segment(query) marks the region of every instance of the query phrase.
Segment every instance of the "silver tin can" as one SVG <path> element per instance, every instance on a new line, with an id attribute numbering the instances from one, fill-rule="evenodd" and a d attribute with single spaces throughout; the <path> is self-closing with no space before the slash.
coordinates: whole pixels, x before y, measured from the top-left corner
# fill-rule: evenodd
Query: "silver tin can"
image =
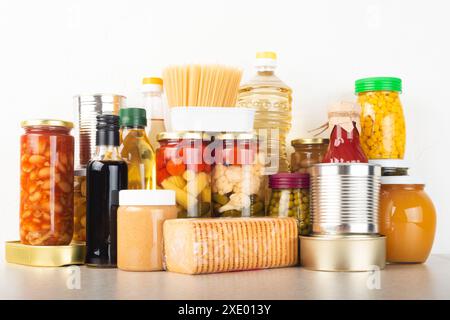
<path id="1" fill-rule="evenodd" d="M 363 234 L 378 234 L 378 219 L 379 201 L 381 181 L 381 167 L 377 165 L 364 163 L 328 163 L 314 165 L 311 170 L 311 216 L 314 235 L 340 235 Z"/>
<path id="2" fill-rule="evenodd" d="M 75 128 L 75 168 L 77 169 L 84 168 L 95 153 L 96 131 L 96 116 L 102 114 L 111 114 L 118 115 L 121 108 L 125 107 L 126 99 L 124 96 L 115 94 L 94 94 L 90 95 L 80 95 L 74 96 L 73 101 L 76 115 Z"/>

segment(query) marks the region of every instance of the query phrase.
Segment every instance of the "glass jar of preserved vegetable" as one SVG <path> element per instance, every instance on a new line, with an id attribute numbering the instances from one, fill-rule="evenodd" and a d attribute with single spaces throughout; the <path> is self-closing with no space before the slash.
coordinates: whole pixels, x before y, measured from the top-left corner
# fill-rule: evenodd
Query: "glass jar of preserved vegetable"
<path id="1" fill-rule="evenodd" d="M 214 216 L 221 217 L 239 217 L 264 216 L 264 158 L 263 154 L 259 152 L 257 135 L 252 133 L 225 133 L 217 136 L 215 141 L 217 142 L 215 149 L 215 164 L 213 168 L 212 181 L 212 196 Z"/>
<path id="2" fill-rule="evenodd" d="M 361 141 L 362 147 L 366 155 L 370 159 L 403 159 L 405 150 L 406 136 L 405 122 L 402 105 L 400 101 L 399 94 L 402 90 L 402 84 L 401 79 L 389 77 L 376 77 L 360 79 L 355 82 L 355 91 L 358 97 L 358 102 L 361 107 Z"/>
<path id="3" fill-rule="evenodd" d="M 294 172 L 304 173 L 308 173 L 310 167 L 317 163 L 321 163 L 324 156 L 327 151 L 329 139 L 319 138 L 304 138 L 302 139 L 298 139 L 291 141 L 291 145 L 293 146 L 295 150 L 291 157 L 291 171 Z"/>
<path id="4" fill-rule="evenodd" d="M 201 133 L 188 132 L 184 133 L 167 132 L 159 133 L 157 138 L 160 145 L 156 153 L 157 181 L 157 185 L 161 188 L 175 191 L 176 199 L 178 210 L 178 218 L 207 217 L 211 215 L 211 164 L 205 162 L 203 156 L 206 143 L 209 138 Z"/>
<path id="5" fill-rule="evenodd" d="M 73 240 L 80 241 L 86 241 L 86 169 L 79 169 L 75 170 L 74 185 L 74 229 Z"/>
<path id="6" fill-rule="evenodd" d="M 267 215 L 271 216 L 286 217 L 292 217 L 297 219 L 298 224 L 299 235 L 310 235 L 312 228 L 310 217 L 310 194 L 309 187 L 310 181 L 309 174 L 301 173 L 278 173 L 269 177 L 269 186 L 271 189 L 271 195 Z"/>
<path id="7" fill-rule="evenodd" d="M 21 136 L 21 157 L 20 228 L 21 243 L 31 245 L 67 245 L 72 241 L 74 216 L 73 211 L 74 161 L 74 138 L 69 134 L 74 125 L 70 122 L 58 120 L 31 120 L 20 123 L 26 132 Z"/>

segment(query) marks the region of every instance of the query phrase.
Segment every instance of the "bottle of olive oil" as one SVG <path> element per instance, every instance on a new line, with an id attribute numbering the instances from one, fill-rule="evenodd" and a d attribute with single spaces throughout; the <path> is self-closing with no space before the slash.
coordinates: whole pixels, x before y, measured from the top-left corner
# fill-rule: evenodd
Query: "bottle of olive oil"
<path id="1" fill-rule="evenodd" d="M 146 127 L 147 121 L 145 109 L 137 108 L 126 108 L 120 110 L 121 140 L 120 152 L 123 159 L 127 162 L 128 168 L 128 189 L 148 189 L 146 190 L 156 189 L 156 170 L 155 153 L 146 132 Z"/>
<path id="2" fill-rule="evenodd" d="M 97 115 L 96 150 L 95 155 L 88 164 L 86 173 L 87 187 L 86 243 L 86 263 L 88 266 L 101 267 L 116 267 L 117 259 L 117 210 L 119 203 L 119 191 L 127 188 L 128 177 L 127 176 L 127 165 L 120 156 L 119 151 L 119 117 L 115 115 Z"/>

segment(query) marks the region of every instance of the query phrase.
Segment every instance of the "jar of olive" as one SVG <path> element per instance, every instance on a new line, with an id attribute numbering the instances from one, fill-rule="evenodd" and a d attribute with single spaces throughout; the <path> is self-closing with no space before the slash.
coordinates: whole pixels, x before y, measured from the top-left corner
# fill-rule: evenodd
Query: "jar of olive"
<path id="1" fill-rule="evenodd" d="M 271 194 L 267 214 L 268 216 L 281 217 L 292 217 L 297 219 L 299 234 L 302 235 L 309 235 L 312 228 L 310 218 L 310 196 L 309 187 L 310 181 L 309 174 L 303 173 L 280 173 L 269 176 L 269 186 L 271 189 Z"/>

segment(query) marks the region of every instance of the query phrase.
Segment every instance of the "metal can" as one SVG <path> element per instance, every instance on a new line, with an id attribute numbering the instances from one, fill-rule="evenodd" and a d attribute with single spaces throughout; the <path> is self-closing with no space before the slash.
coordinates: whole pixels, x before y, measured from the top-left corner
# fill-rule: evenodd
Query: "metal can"
<path id="1" fill-rule="evenodd" d="M 114 94 L 95 94 L 91 95 L 78 95 L 73 98 L 77 122 L 75 122 L 75 168 L 77 169 L 84 168 L 95 153 L 96 125 L 96 116 L 104 113 L 118 115 L 121 108 L 125 107 L 126 97 Z"/>
<path id="2" fill-rule="evenodd" d="M 362 163 L 327 163 L 314 165 L 311 170 L 311 199 L 312 203 L 311 210 L 313 229 L 313 235 L 335 235 L 358 234 L 378 234 L 378 215 L 381 179 L 381 167 L 377 165 Z"/>

